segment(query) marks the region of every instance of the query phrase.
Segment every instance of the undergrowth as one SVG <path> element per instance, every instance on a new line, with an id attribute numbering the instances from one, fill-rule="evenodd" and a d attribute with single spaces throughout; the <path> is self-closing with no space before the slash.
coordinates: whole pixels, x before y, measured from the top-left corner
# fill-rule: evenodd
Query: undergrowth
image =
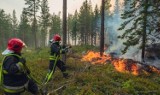
<path id="1" fill-rule="evenodd" d="M 159 75 L 155 73 L 148 75 L 143 74 L 138 76 L 135 76 L 129 73 L 122 73 L 118 72 L 114 69 L 113 65 L 109 63 L 104 65 L 99 65 L 101 64 L 95 65 L 90 64 L 92 63 L 87 62 L 83 62 L 82 63 L 81 58 L 86 51 L 93 49 L 98 50 L 96 47 L 90 46 L 75 46 L 77 47 L 72 47 L 72 48 L 67 55 L 67 60 L 66 64 L 67 66 L 67 70 L 70 76 L 68 79 L 63 78 L 61 73 L 59 69 L 56 69 L 56 71 L 53 75 L 52 79 L 47 85 L 43 85 L 43 87 L 47 86 L 46 87 L 50 93 L 50 95 L 160 95 L 160 80 Z M 33 50 L 35 49 L 25 50 L 23 56 L 26 58 L 27 62 L 27 66 L 29 67 L 34 78 L 42 82 L 47 73 L 48 69 L 49 61 L 49 48 L 42 48 L 44 49 Z M 24 95 L 32 95 L 26 92 L 25 91 Z M 2 56 L 0 56 L 0 60 L 2 60 Z"/>

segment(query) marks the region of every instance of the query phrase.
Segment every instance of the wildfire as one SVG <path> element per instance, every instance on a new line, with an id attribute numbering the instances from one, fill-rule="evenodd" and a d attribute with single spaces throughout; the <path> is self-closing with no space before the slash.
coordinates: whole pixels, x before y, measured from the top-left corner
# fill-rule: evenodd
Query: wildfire
<path id="1" fill-rule="evenodd" d="M 138 69 L 139 69 L 138 65 L 136 65 L 136 63 L 129 62 L 129 60 L 125 59 L 116 59 L 112 61 L 112 63 L 117 71 L 121 72 L 125 72 L 129 73 L 129 72 L 135 75 L 139 75 Z"/>
<path id="2" fill-rule="evenodd" d="M 102 57 L 101 57 L 99 52 L 90 51 L 88 52 L 87 53 L 87 54 L 83 56 L 82 61 L 88 61 L 92 63 L 93 64 L 97 64 L 101 63 L 102 64 L 106 64 L 106 60 L 110 60 L 111 58 L 112 57 L 104 53 Z"/>
<path id="3" fill-rule="evenodd" d="M 138 75 L 142 72 L 144 71 L 148 72 L 152 71 L 152 72 L 156 72 L 160 74 L 160 70 L 159 70 L 156 68 L 151 66 L 147 66 L 148 69 L 149 67 L 149 71 L 147 71 L 145 68 L 146 68 L 146 64 L 145 67 L 141 65 L 143 64 L 138 64 L 140 63 L 131 59 L 114 58 L 112 57 L 108 54 L 103 53 L 105 54 L 101 57 L 99 52 L 90 51 L 88 52 L 87 53 L 87 54 L 83 56 L 82 61 L 87 61 L 91 63 L 92 64 L 106 64 L 108 60 L 110 62 L 111 62 L 117 71 L 127 73 L 132 73 L 134 75 Z"/>

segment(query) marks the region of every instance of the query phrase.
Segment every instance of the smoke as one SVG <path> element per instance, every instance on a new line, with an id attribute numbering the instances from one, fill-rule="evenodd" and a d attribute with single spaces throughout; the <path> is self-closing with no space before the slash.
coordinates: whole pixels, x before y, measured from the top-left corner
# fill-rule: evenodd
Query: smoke
<path id="1" fill-rule="evenodd" d="M 139 49 L 139 45 L 134 46 L 129 48 L 125 54 L 122 54 L 121 50 L 125 49 L 124 48 L 123 42 L 126 41 L 125 39 L 121 40 L 123 39 L 118 39 L 117 36 L 122 35 L 124 32 L 124 30 L 118 31 L 120 30 L 116 30 L 120 27 L 121 23 L 123 23 L 123 20 L 120 18 L 122 11 L 118 12 L 120 13 L 115 13 L 109 17 L 110 16 L 105 16 L 105 44 L 107 47 L 106 51 L 105 52 L 110 54 L 114 54 L 116 57 L 128 59 L 132 59 L 136 61 L 142 62 L 141 55 L 141 49 Z M 149 50 L 149 55 L 146 55 L 145 62 L 145 64 L 147 64 L 155 66 L 159 68 L 160 68 L 160 57 L 157 57 L 160 53 L 155 53 L 157 52 L 151 53 Z M 151 50 L 152 52 L 155 47 L 152 47 Z M 129 27 L 130 27 L 130 25 L 126 26 Z M 153 58 L 148 58 L 151 57 Z M 158 47 L 160 48 L 160 46 Z M 160 49 L 158 50 L 160 51 Z M 147 50 L 146 51 L 147 53 Z"/>
<path id="2" fill-rule="evenodd" d="M 105 19 L 105 26 L 106 24 L 105 31 L 106 32 L 105 35 L 106 33 L 105 38 L 105 44 L 107 44 L 108 48 L 106 52 L 108 53 L 115 52 L 119 54 L 120 54 L 120 50 L 122 46 L 122 43 L 117 37 L 119 34 L 117 30 L 120 24 L 120 17 L 117 15 L 112 15 L 114 16 L 107 18 L 109 19 Z"/>
<path id="3" fill-rule="evenodd" d="M 138 47 L 138 45 L 133 47 L 130 47 L 128 51 L 126 52 L 128 53 L 122 54 L 122 52 L 121 52 L 124 48 L 123 41 L 124 43 L 125 39 L 124 40 L 116 38 L 118 37 L 116 36 L 122 35 L 124 32 L 124 30 L 117 30 L 120 26 L 122 22 L 123 24 L 123 20 L 121 18 L 121 13 L 123 12 L 121 8 L 121 11 L 117 11 L 113 13 L 115 14 L 108 16 L 106 16 L 105 19 L 105 43 L 107 46 L 106 54 L 107 53 L 112 53 L 117 54 L 115 55 L 121 58 L 133 59 L 133 60 L 137 61 L 141 61 L 141 52 Z"/>

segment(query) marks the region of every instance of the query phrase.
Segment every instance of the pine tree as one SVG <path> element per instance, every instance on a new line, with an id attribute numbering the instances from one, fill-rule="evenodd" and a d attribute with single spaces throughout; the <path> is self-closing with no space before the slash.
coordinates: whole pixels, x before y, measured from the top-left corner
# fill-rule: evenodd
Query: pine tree
<path id="1" fill-rule="evenodd" d="M 150 0 L 125 0 L 125 3 L 128 9 L 127 10 L 125 9 L 123 14 L 122 15 L 122 19 L 124 19 L 126 20 L 122 23 L 120 28 L 118 29 L 121 30 L 125 30 L 125 31 L 119 38 L 127 40 L 123 43 L 125 46 L 125 47 L 123 51 L 121 52 L 126 53 L 129 47 L 138 45 L 141 50 L 142 48 L 142 53 L 141 57 L 143 62 L 145 58 L 145 50 L 146 44 L 150 44 L 151 39 L 150 38 L 151 34 L 155 34 L 156 33 L 157 25 L 157 21 L 160 17 L 158 15 L 160 12 L 158 11 L 159 9 L 160 8 L 156 7 L 154 1 Z M 155 1 L 159 2 L 157 0 Z M 154 22 L 155 24 L 155 25 L 153 24 Z M 129 4 L 129 8 L 128 6 Z M 158 4 L 159 6 L 159 3 Z"/>
<path id="2" fill-rule="evenodd" d="M 18 21 L 16 17 L 16 12 L 17 11 L 13 10 L 12 19 L 12 31 L 14 35 L 14 37 L 17 37 L 18 27 Z"/>
<path id="3" fill-rule="evenodd" d="M 25 0 L 26 3 L 24 4 L 29 6 L 26 8 L 27 14 L 31 17 L 32 25 L 32 31 L 34 35 L 35 47 L 36 49 L 38 47 L 37 42 L 37 24 L 36 13 L 38 12 L 40 4 L 39 5 L 40 1 L 41 0 Z"/>
<path id="4" fill-rule="evenodd" d="M 0 45 L 1 47 L 0 48 L 1 50 L 4 49 L 4 43 L 5 45 L 4 39 L 5 41 L 4 36 L 4 25 L 5 15 L 6 15 L 4 10 L 2 9 L 0 9 L 0 35 L 1 33 L 0 38 Z"/>
<path id="5" fill-rule="evenodd" d="M 41 32 L 41 38 L 40 36 L 41 40 L 42 44 L 43 42 L 42 46 L 46 46 L 47 44 L 47 34 L 49 29 L 50 21 L 49 22 L 50 18 L 49 9 L 48 4 L 48 0 L 42 0 L 41 3 L 41 11 L 40 24 L 41 28 L 40 26 Z"/>
<path id="6" fill-rule="evenodd" d="M 99 22 L 98 24 L 100 17 L 100 12 L 97 5 L 96 4 L 94 11 L 93 24 L 93 35 L 94 43 L 92 44 L 96 45 L 97 44 L 96 42 L 97 34 L 99 33 L 97 33 L 99 29 L 99 25 L 98 27 Z"/>
<path id="7" fill-rule="evenodd" d="M 78 14 L 77 9 L 74 14 L 72 25 L 73 29 L 72 27 L 72 40 L 74 40 L 74 44 L 76 45 L 77 44 L 76 41 L 77 43 L 78 30 L 78 25 L 79 27 L 78 22 Z"/>
<path id="8" fill-rule="evenodd" d="M 20 19 L 19 30 L 19 35 L 18 33 L 19 38 L 20 38 L 25 42 L 27 46 L 33 46 L 33 41 L 34 39 L 32 35 L 33 35 L 32 30 L 31 32 L 31 27 L 29 23 L 29 17 L 28 17 L 25 9 L 23 9 Z"/>
<path id="9" fill-rule="evenodd" d="M 73 15 L 72 14 L 68 14 L 67 23 L 67 36 L 68 40 L 67 38 L 67 44 L 70 44 L 70 36 L 72 29 L 73 17 Z"/>
<path id="10" fill-rule="evenodd" d="M 58 34 L 62 35 L 62 31 L 61 27 L 62 21 L 60 17 L 61 13 L 60 15 L 60 11 L 58 15 L 54 14 L 52 15 L 51 20 L 51 25 L 50 34 L 50 38 L 52 38 L 54 34 Z"/>
<path id="11" fill-rule="evenodd" d="M 89 44 L 90 39 L 89 39 L 91 35 L 91 31 L 92 21 L 92 9 L 91 2 L 87 3 L 89 2 L 87 1 L 88 0 L 84 1 L 80 9 L 79 18 L 79 26 L 80 30 L 79 28 L 80 32 L 80 36 L 81 44 Z"/>
<path id="12" fill-rule="evenodd" d="M 6 44 L 10 37 L 11 39 L 12 35 L 11 37 L 12 32 L 12 19 L 10 14 L 6 14 L 4 10 L 2 9 L 0 9 L 0 49 L 2 49 L 6 48 Z"/>

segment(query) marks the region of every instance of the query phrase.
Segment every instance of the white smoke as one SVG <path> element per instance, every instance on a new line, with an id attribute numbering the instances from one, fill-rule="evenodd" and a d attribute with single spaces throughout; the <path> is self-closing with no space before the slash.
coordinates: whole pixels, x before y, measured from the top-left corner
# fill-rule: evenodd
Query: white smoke
<path id="1" fill-rule="evenodd" d="M 107 47 L 106 53 L 112 53 L 116 54 L 116 56 L 120 57 L 118 58 L 132 59 L 136 61 L 142 62 L 141 55 L 141 50 L 139 49 L 139 45 L 132 47 L 129 48 L 125 54 L 122 54 L 121 51 L 122 49 L 123 51 L 124 47 L 123 43 L 125 40 L 118 39 L 117 36 L 122 35 L 124 32 L 124 30 L 118 31 L 120 30 L 116 30 L 120 27 L 121 23 L 123 23 L 123 20 L 119 17 L 121 16 L 119 15 L 123 12 L 121 11 L 120 10 L 120 14 L 115 14 L 113 14 L 112 18 L 109 18 L 109 20 L 106 16 L 105 21 L 105 33 L 106 31 L 105 35 L 106 33 L 105 38 L 105 44 L 107 44 L 108 48 Z M 154 60 L 152 59 L 145 58 L 145 64 L 147 64 L 155 66 L 159 68 L 160 68 L 160 58 L 155 57 L 158 55 L 151 54 L 153 55 L 150 55 L 154 57 Z"/>
<path id="2" fill-rule="evenodd" d="M 122 41 L 116 37 L 124 32 L 122 32 L 117 30 L 119 27 L 121 23 L 121 20 L 120 15 L 113 15 L 111 19 L 111 17 L 109 18 L 106 17 L 105 22 L 106 27 L 105 28 L 106 32 L 105 30 L 106 33 L 105 38 L 105 44 L 107 44 L 108 48 L 106 51 L 108 53 L 114 53 L 112 52 L 119 54 L 117 55 L 121 55 L 121 50 L 123 46 L 123 41 Z"/>
<path id="3" fill-rule="evenodd" d="M 123 13 L 122 8 L 120 12 L 119 10 L 119 13 L 117 13 L 113 14 L 112 18 L 105 17 L 107 18 L 105 18 L 105 22 L 106 28 L 105 26 L 106 31 L 104 32 L 106 32 L 105 39 L 106 37 L 105 41 L 107 45 L 108 43 L 108 49 L 105 51 L 108 53 L 117 53 L 115 54 L 119 55 L 119 57 L 123 58 L 132 59 L 137 61 L 141 61 L 141 52 L 138 47 L 139 46 L 136 46 L 129 48 L 130 49 L 126 52 L 128 53 L 122 54 L 121 52 L 124 48 L 123 42 L 126 40 L 119 39 L 116 37 L 123 34 L 124 32 L 124 30 L 120 30 L 122 31 L 118 30 L 118 29 L 123 22 L 123 21 L 120 16 L 121 16 L 122 11 Z"/>

